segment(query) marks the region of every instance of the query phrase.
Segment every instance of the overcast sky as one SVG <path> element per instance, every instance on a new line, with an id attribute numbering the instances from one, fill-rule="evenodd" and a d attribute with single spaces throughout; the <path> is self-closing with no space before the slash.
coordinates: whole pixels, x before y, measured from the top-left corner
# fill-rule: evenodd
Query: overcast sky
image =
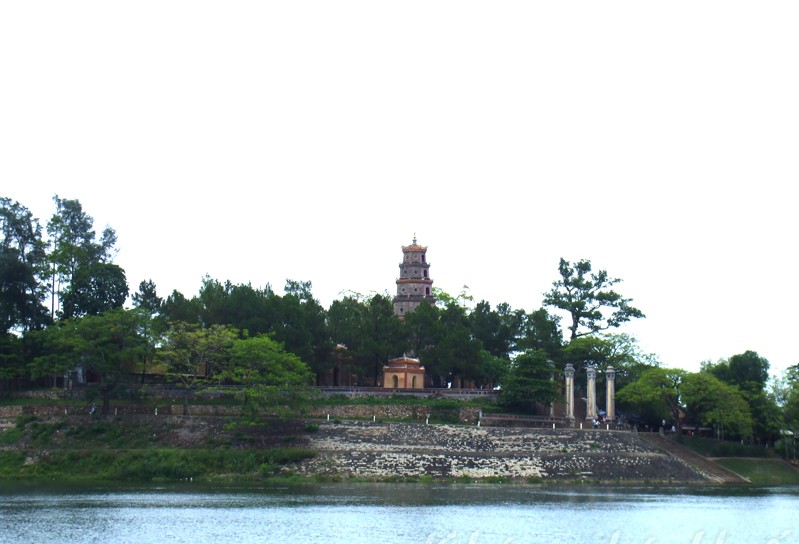
<path id="1" fill-rule="evenodd" d="M 622 328 L 669 366 L 698 370 L 699 363 L 753 350 L 770 360 L 774 374 L 799 361 L 795 348 L 798 256 L 795 186 L 799 167 L 799 2 L 401 1 L 107 2 L 0 2 L 0 194 L 21 202 L 45 223 L 54 211 L 52 195 L 79 200 L 99 231 L 108 224 L 119 234 L 117 263 L 125 269 L 133 293 L 141 280 L 154 279 L 159 293 L 196 294 L 204 276 L 281 290 L 286 278 L 313 281 L 313 293 L 326 307 L 346 291 L 394 293 L 402 247 L 414 238 L 427 247 L 434 285 L 456 295 L 466 284 L 474 298 L 534 311 L 557 276 L 558 259 L 586 259 L 624 281 L 616 287 L 648 316 Z"/>

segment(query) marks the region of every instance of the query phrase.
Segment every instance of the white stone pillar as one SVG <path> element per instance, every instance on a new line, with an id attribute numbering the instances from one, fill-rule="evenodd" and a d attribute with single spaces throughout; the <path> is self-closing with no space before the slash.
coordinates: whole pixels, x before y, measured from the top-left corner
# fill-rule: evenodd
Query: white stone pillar
<path id="1" fill-rule="evenodd" d="M 615 422 L 615 369 L 612 367 L 608 367 L 606 371 L 606 415 L 607 421 L 611 423 Z"/>
<path id="2" fill-rule="evenodd" d="M 596 369 L 593 365 L 589 365 L 586 369 L 587 373 L 587 396 L 586 419 L 592 421 L 597 418 L 596 397 Z"/>
<path id="3" fill-rule="evenodd" d="M 566 412 L 566 418 L 572 425 L 575 418 L 574 415 L 574 376 L 575 372 L 572 364 L 568 363 L 565 368 L 564 374 L 565 378 L 565 386 L 566 390 L 565 394 Z"/>

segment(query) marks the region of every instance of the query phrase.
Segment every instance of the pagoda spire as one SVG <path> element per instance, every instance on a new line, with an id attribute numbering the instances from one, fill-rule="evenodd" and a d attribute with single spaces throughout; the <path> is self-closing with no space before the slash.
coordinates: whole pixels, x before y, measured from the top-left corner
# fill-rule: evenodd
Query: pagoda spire
<path id="1" fill-rule="evenodd" d="M 416 234 L 414 232 L 413 243 L 408 246 L 402 246 L 403 260 L 399 265 L 400 275 L 396 281 L 397 289 L 396 295 L 393 300 L 394 311 L 397 316 L 402 317 L 407 313 L 414 311 L 423 300 L 434 304 L 435 298 L 432 293 L 432 287 L 433 281 L 430 277 L 429 272 L 430 265 L 426 258 L 427 247 L 418 245 Z"/>

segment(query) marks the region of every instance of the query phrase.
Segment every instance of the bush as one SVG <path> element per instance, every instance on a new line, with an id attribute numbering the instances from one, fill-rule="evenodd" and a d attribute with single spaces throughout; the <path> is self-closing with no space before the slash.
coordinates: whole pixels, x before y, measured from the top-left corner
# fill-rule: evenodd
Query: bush
<path id="1" fill-rule="evenodd" d="M 739 442 L 725 441 L 707 438 L 678 436 L 677 440 L 678 442 L 701 455 L 708 457 L 746 457 L 765 458 L 774 456 L 774 451 L 770 449 L 760 446 L 741 444 Z"/>
<path id="2" fill-rule="evenodd" d="M 64 427 L 66 423 L 62 422 L 52 424 L 35 422 L 30 425 L 31 440 L 35 447 L 43 448 L 49 445 L 53 434 Z"/>
<path id="3" fill-rule="evenodd" d="M 17 429 L 22 430 L 27 426 L 27 424 L 35 421 L 38 419 L 37 416 L 31 415 L 20 415 L 15 420 L 15 424 Z"/>
<path id="4" fill-rule="evenodd" d="M 0 451 L 0 477 L 7 478 L 16 476 L 23 465 L 25 461 L 25 454 L 18 451 Z M 2 436 L 10 431 L 7 431 L 1 435 Z"/>
<path id="5" fill-rule="evenodd" d="M 17 428 L 9 429 L 4 432 L 0 433 L 0 445 L 13 445 L 19 442 L 23 436 L 23 432 Z"/>
<path id="6" fill-rule="evenodd" d="M 8 478 L 56 478 L 64 480 L 91 480 L 148 482 L 225 477 L 232 478 L 266 476 L 275 473 L 285 465 L 312 457 L 314 451 L 298 448 L 277 448 L 266 450 L 235 450 L 231 449 L 199 450 L 157 449 L 115 452 L 104 450 L 60 451 L 52 452 L 30 464 L 24 464 L 25 455 L 19 452 L 0 452 L 0 476 Z"/>

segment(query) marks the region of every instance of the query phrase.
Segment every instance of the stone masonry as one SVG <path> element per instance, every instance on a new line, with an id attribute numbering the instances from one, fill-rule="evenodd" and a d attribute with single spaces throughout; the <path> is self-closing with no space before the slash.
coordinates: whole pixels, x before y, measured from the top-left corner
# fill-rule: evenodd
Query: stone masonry
<path id="1" fill-rule="evenodd" d="M 304 475 L 320 474 L 339 477 L 356 477 L 382 479 L 393 477 L 410 478 L 421 476 L 561 480 L 619 481 L 640 482 L 648 481 L 701 482 L 706 478 L 685 464 L 639 439 L 635 434 L 626 432 L 474 427 L 468 426 L 361 422 L 357 423 L 322 423 L 318 432 L 310 434 L 310 447 L 318 452 L 317 457 L 301 464 L 297 472 Z"/>

